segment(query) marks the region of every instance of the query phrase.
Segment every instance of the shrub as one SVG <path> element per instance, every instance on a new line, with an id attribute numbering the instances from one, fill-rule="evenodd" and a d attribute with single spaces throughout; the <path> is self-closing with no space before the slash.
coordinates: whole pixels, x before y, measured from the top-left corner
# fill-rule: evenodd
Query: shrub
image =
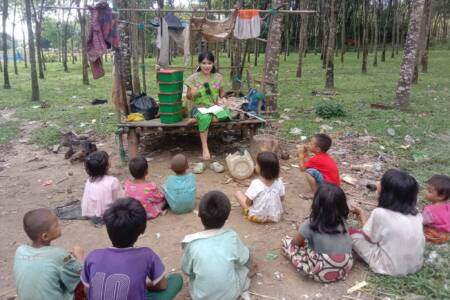
<path id="1" fill-rule="evenodd" d="M 330 101 L 324 101 L 320 103 L 318 103 L 315 107 L 315 113 L 320 117 L 324 118 L 341 117 L 345 116 L 345 113 L 342 105 L 338 103 Z"/>

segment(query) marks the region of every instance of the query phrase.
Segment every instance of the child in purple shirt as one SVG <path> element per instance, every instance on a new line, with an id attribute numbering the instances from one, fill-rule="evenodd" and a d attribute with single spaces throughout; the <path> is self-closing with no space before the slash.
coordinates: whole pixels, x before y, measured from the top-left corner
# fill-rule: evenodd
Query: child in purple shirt
<path id="1" fill-rule="evenodd" d="M 165 278 L 165 269 L 158 255 L 149 248 L 145 247 L 132 247 L 140 235 L 145 232 L 147 221 L 146 211 L 140 202 L 132 198 L 122 198 L 113 203 L 104 213 L 103 218 L 106 225 L 108 235 L 114 247 L 94 250 L 86 257 L 83 269 L 81 273 L 81 280 L 87 289 L 88 299 L 93 300 L 105 300 L 109 299 L 122 300 L 131 299 L 135 300 L 154 299 L 174 299 L 183 286 L 183 281 L 181 275 L 175 273 Z"/>

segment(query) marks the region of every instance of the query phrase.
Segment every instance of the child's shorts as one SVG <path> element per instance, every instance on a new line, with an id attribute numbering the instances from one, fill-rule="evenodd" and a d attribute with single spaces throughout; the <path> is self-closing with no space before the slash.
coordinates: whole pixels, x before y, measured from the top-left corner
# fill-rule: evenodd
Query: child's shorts
<path id="1" fill-rule="evenodd" d="M 268 219 L 262 219 L 257 216 L 253 216 L 249 215 L 249 208 L 244 208 L 243 212 L 244 214 L 244 216 L 246 216 L 248 220 L 255 223 L 262 224 L 275 223 L 272 220 Z"/>
<path id="2" fill-rule="evenodd" d="M 312 176 L 314 178 L 318 185 L 320 185 L 324 183 L 324 179 L 322 174 L 321 173 L 321 172 L 316 169 L 312 168 L 307 168 L 305 172 Z"/>

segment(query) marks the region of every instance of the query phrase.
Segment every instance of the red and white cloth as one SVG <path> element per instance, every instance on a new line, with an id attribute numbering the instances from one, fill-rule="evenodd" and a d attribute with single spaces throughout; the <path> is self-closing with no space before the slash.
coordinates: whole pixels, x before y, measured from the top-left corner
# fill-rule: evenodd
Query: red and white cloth
<path id="1" fill-rule="evenodd" d="M 238 39 L 249 39 L 258 37 L 260 35 L 261 27 L 261 20 L 259 14 L 259 10 L 253 9 L 247 10 L 240 10 L 236 19 L 234 30 L 234 37 Z"/>

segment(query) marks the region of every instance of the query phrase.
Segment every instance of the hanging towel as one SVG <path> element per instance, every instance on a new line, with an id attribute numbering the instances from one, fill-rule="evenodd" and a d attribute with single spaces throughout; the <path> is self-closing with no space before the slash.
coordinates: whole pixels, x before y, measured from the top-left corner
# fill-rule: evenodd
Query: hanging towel
<path id="1" fill-rule="evenodd" d="M 156 44 L 157 48 L 159 48 L 160 52 L 159 54 L 158 63 L 161 67 L 166 68 L 169 64 L 169 34 L 168 25 L 164 18 L 161 18 L 160 21 L 161 26 L 159 26 Z"/>
<path id="2" fill-rule="evenodd" d="M 194 40 L 199 39 L 198 34 L 201 34 L 202 37 L 209 42 L 219 42 L 223 41 L 228 38 L 233 31 L 237 14 L 237 11 L 235 11 L 232 16 L 224 20 L 219 21 L 215 20 L 211 20 L 204 18 L 192 17 L 190 20 L 191 35 L 191 39 Z"/>
<path id="3" fill-rule="evenodd" d="M 252 9 L 248 10 L 239 10 L 234 29 L 234 37 L 238 39 L 249 39 L 258 37 L 260 35 L 261 27 L 261 22 L 259 14 L 259 10 Z"/>
<path id="4" fill-rule="evenodd" d="M 94 6 L 87 6 L 91 13 L 91 20 L 87 40 L 87 54 L 93 75 L 94 80 L 104 76 L 104 72 L 101 57 L 106 51 L 112 47 L 118 48 L 119 44 L 119 37 L 116 28 L 116 22 L 113 17 L 112 11 L 107 2 L 105 1 L 101 1 Z"/>

